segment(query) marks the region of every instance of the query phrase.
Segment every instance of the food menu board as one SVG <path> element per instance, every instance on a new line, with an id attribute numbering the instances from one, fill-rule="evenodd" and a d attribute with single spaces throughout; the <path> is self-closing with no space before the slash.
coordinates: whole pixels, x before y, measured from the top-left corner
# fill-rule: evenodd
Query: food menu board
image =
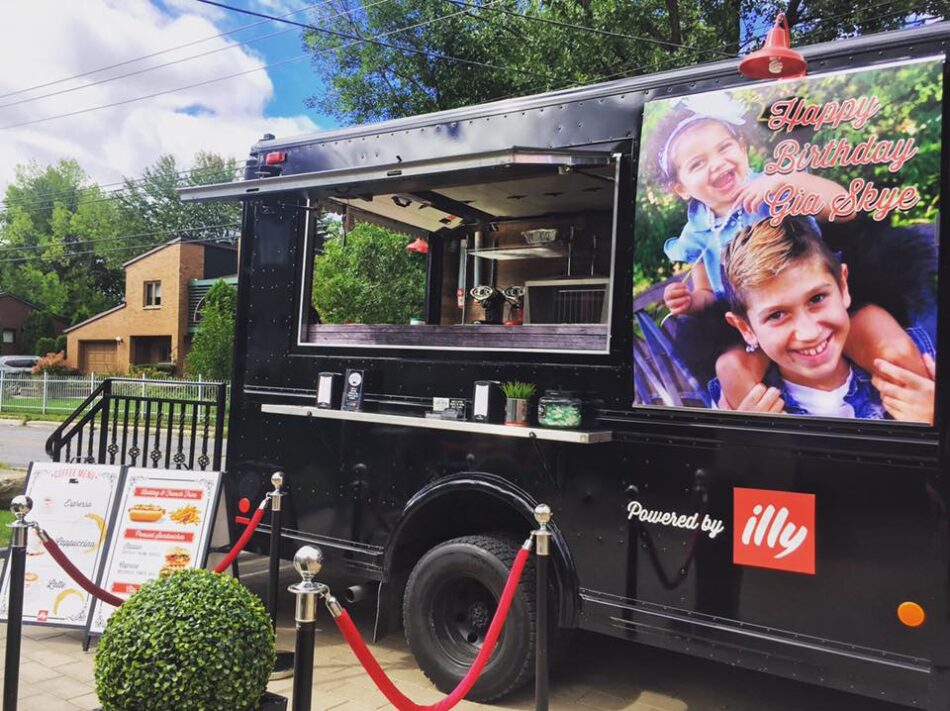
<path id="1" fill-rule="evenodd" d="M 204 566 L 208 541 L 212 530 L 219 493 L 221 472 L 128 468 L 119 504 L 113 534 L 100 586 L 123 599 L 127 598 L 144 584 L 166 573 Z M 110 605 L 96 601 L 89 628 L 89 634 L 101 634 L 114 608 Z"/>
<path id="2" fill-rule="evenodd" d="M 94 580 L 98 577 L 107 547 L 104 543 L 112 524 L 122 470 L 120 466 L 73 463 L 38 462 L 31 464 L 28 474 L 25 493 L 33 499 L 33 509 L 27 520 L 36 522 L 46 530 L 68 557 L 87 578 Z M 86 626 L 93 603 L 92 597 L 80 588 L 59 566 L 46 551 L 34 529 L 29 529 L 24 581 L 24 599 L 23 622 L 56 626 L 82 628 Z M 9 568 L 5 565 L 0 590 L 0 618 L 6 620 L 8 612 Z"/>

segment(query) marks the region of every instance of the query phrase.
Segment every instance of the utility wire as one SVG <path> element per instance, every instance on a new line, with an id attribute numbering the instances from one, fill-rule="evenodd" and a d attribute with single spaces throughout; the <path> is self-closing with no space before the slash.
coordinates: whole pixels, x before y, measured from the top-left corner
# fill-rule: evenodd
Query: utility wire
<path id="1" fill-rule="evenodd" d="M 466 13 L 461 11 L 386 32 L 370 38 L 366 38 L 321 28 L 280 18 L 235 8 L 207 0 L 196 0 L 204 3 L 295 25 L 319 32 L 354 40 L 348 44 L 342 45 L 336 49 L 344 49 L 357 43 L 371 43 L 404 52 L 419 54 L 432 59 L 442 59 L 485 68 L 516 72 L 536 77 L 551 78 L 550 76 L 513 67 L 455 57 L 440 53 L 434 53 L 412 48 L 401 47 L 384 42 L 378 38 L 408 31 Z M 310 58 L 308 52 L 300 55 L 266 65 L 261 67 L 203 81 L 188 85 L 128 99 L 66 113 L 18 123 L 0 126 L 0 131 L 33 125 L 57 119 L 79 115 L 107 108 L 111 108 L 194 88 L 268 69 L 274 68 Z"/>
<path id="2" fill-rule="evenodd" d="M 148 232 L 122 236 L 121 239 L 137 239 L 151 236 L 166 235 L 180 235 L 190 233 L 200 233 L 218 229 L 235 229 L 240 227 L 240 223 L 229 223 L 203 227 L 186 227 Z M 149 242 L 98 250 L 92 250 L 70 253 L 65 256 L 70 258 L 116 252 L 131 249 L 153 248 L 161 245 L 154 242 Z M 0 259 L 0 264 L 20 263 L 48 259 L 43 255 L 36 254 L 26 256 Z M 206 241 L 210 241 L 210 238 L 202 238 Z M 17 249 L 8 247 L 7 249 Z"/>
<path id="3" fill-rule="evenodd" d="M 253 23 L 222 33 L 207 37 L 180 45 L 91 70 L 74 75 L 6 93 L 0 95 L 0 99 L 55 85 L 101 72 L 120 67 L 196 45 L 216 39 L 225 37 L 266 24 L 271 20 L 264 20 Z M 280 17 L 288 17 L 324 3 L 316 3 L 297 9 Z M 325 3 L 332 0 L 324 0 Z"/>
<path id="4" fill-rule="evenodd" d="M 0 105 L 1 109 L 69 93 L 157 70 L 214 54 L 246 46 L 279 36 L 295 32 L 296 28 L 290 28 L 240 42 L 164 63 L 144 68 L 74 87 L 23 99 Z M 357 8 L 343 11 L 322 19 L 329 20 L 354 12 Z M 362 9 L 367 9 L 390 2 L 393 0 L 379 0 Z M 333 0 L 324 0 L 324 2 L 314 4 L 303 9 L 311 9 L 327 4 Z"/>
<path id="5" fill-rule="evenodd" d="M 499 69 L 529 75 L 544 77 L 549 76 L 543 74 L 505 65 L 496 65 L 489 63 L 455 57 L 437 52 L 432 52 L 411 47 L 403 47 L 380 41 L 380 38 L 430 24 L 434 22 L 452 18 L 466 13 L 462 11 L 423 22 L 410 26 L 380 34 L 372 37 L 362 37 L 348 33 L 317 27 L 313 25 L 268 15 L 210 0 L 194 0 L 197 2 L 252 16 L 265 18 L 336 37 L 353 40 L 350 45 L 344 45 L 334 49 L 341 49 L 351 46 L 356 43 L 367 43 L 374 44 L 403 52 L 417 54 L 433 59 L 442 59 L 492 69 Z M 493 0 L 486 6 L 494 4 L 500 0 Z"/>
<path id="6" fill-rule="evenodd" d="M 204 86 L 224 80 L 238 77 L 257 72 L 286 65 L 306 58 L 310 55 L 301 55 L 276 62 L 260 67 L 191 84 L 162 91 L 74 111 L 18 123 L 0 126 L 0 130 L 5 130 L 33 125 L 57 119 L 75 116 L 100 110 L 129 104 L 144 100 Z"/>
<path id="7" fill-rule="evenodd" d="M 641 70 L 652 68 L 654 72 L 670 68 L 678 62 L 678 58 L 672 57 L 653 68 L 650 63 L 612 73 L 601 75 L 592 79 L 586 80 L 582 83 L 574 82 L 551 89 L 546 89 L 544 93 L 564 90 L 580 86 L 599 83 L 614 78 L 632 75 Z M 923 15 L 908 21 L 904 24 L 918 23 L 933 19 L 939 19 L 943 16 Z M 524 95 L 526 92 L 522 90 L 517 92 L 500 96 L 488 101 L 497 101 Z M 877 19 L 885 19 L 903 14 L 913 14 L 900 10 L 889 14 L 881 16 Z M 853 15 L 862 12 L 868 8 L 862 8 L 858 10 L 854 10 L 846 14 Z M 887 0 L 877 5 L 893 4 L 896 0 Z M 535 89 L 543 89 L 544 85 L 534 85 Z M 445 0 L 450 3 L 458 0 Z M 766 36 L 762 35 L 760 39 Z"/>
<path id="8" fill-rule="evenodd" d="M 884 0 L 870 5 L 862 5 L 854 9 L 839 13 L 811 18 L 800 17 L 790 29 L 794 30 L 808 25 L 812 31 L 824 26 L 828 21 L 854 17 L 860 14 L 865 14 L 871 10 L 889 5 L 895 6 L 903 0 Z M 772 28 L 771 27 L 763 33 L 749 37 L 740 47 L 740 54 L 750 45 L 765 40 Z M 914 10 L 899 10 L 883 16 L 870 17 L 866 19 L 879 20 L 901 15 L 914 15 Z M 933 19 L 943 18 L 943 15 L 927 17 Z M 916 22 L 916 19 L 909 22 Z"/>
<path id="9" fill-rule="evenodd" d="M 76 194 L 89 192 L 108 186 L 120 185 L 125 186 L 111 191 L 105 191 L 103 196 L 83 201 L 83 204 L 91 204 L 120 198 L 132 190 L 145 186 L 151 181 L 152 177 L 145 176 L 141 177 L 102 185 L 78 187 L 74 190 L 66 190 L 41 197 L 34 200 L 17 200 L 7 203 L 7 208 L 0 211 L 0 215 L 8 213 L 11 207 L 16 206 L 23 208 L 44 209 L 50 209 L 63 199 L 69 199 Z M 213 168 L 206 166 L 197 166 L 190 169 L 186 169 L 176 172 L 180 180 L 189 175 Z"/>
<path id="10" fill-rule="evenodd" d="M 168 228 L 151 232 L 140 233 L 131 235 L 103 236 L 87 239 L 63 242 L 62 246 L 70 248 L 80 245 L 91 245 L 165 234 L 176 231 L 203 230 L 221 229 L 234 227 L 240 224 L 228 224 L 212 225 L 198 228 L 194 227 Z M 11 253 L 18 253 L 22 251 L 38 251 L 50 249 L 50 245 L 30 244 L 16 245 L 0 242 L 0 256 Z"/>
<path id="11" fill-rule="evenodd" d="M 885 0 L 869 5 L 863 5 L 849 11 L 811 18 L 807 17 L 799 17 L 794 27 L 821 23 L 824 24 L 831 20 L 837 20 L 843 18 L 855 17 L 860 14 L 866 16 L 869 11 L 888 5 L 895 6 L 901 3 L 904 0 Z M 915 11 L 911 9 L 896 10 L 897 14 L 915 15 Z M 883 16 L 872 16 L 865 19 L 870 20 L 874 20 L 887 19 Z"/>
<path id="12" fill-rule="evenodd" d="M 478 10 L 489 9 L 493 12 L 521 18 L 534 22 L 570 29 L 579 30 L 604 36 L 650 43 L 680 49 L 709 51 L 731 59 L 734 55 L 718 50 L 693 47 L 685 44 L 648 37 L 633 35 L 597 28 L 536 16 L 521 13 L 498 7 L 490 7 L 460 0 L 445 0 L 445 2 Z"/>

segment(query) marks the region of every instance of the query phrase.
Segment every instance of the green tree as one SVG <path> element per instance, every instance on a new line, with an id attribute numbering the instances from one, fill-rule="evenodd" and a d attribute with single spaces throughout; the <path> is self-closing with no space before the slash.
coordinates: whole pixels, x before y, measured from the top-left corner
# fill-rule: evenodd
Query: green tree
<path id="1" fill-rule="evenodd" d="M 27 317 L 23 325 L 21 346 L 25 353 L 33 353 L 37 355 L 45 355 L 50 352 L 55 344 L 54 337 L 55 337 L 53 316 L 49 312 L 33 309 Z M 39 348 L 41 340 L 44 343 L 43 347 L 49 349 L 41 352 Z"/>
<path id="2" fill-rule="evenodd" d="M 232 372 L 232 359 L 234 335 L 234 324 L 236 300 L 236 288 L 219 279 L 207 292 L 201 318 L 191 351 L 187 357 L 187 371 L 193 375 L 218 380 L 229 380 Z"/>
<path id="3" fill-rule="evenodd" d="M 425 297 L 425 259 L 405 251 L 409 237 L 369 223 L 359 223 L 345 236 L 334 226 L 339 223 L 327 222 L 324 227 L 328 230 L 321 254 L 316 257 L 313 284 L 313 304 L 322 323 L 408 324 L 410 319 L 422 317 Z"/>
<path id="4" fill-rule="evenodd" d="M 651 0 L 623 3 L 612 0 L 397 0 L 368 4 L 358 0 L 337 0 L 332 15 L 313 22 L 323 30 L 307 30 L 302 37 L 322 81 L 321 92 L 310 98 L 309 105 L 348 122 L 359 123 L 447 109 L 491 100 L 686 66 L 728 57 L 760 45 L 777 12 L 786 11 L 795 29 L 794 41 L 797 45 L 902 27 L 908 16 L 945 13 L 945 4 L 940 0 L 889 2 L 883 13 L 878 2 L 862 7 L 840 0 L 792 1 L 789 5 L 772 0 Z M 374 42 L 357 41 L 369 37 L 380 38 Z M 448 60 L 447 55 L 469 63 Z"/>
<path id="5" fill-rule="evenodd" d="M 62 315 L 74 323 L 87 314 L 96 313 L 117 303 L 122 293 L 120 260 L 115 256 L 119 226 L 115 205 L 92 183 L 75 161 L 66 160 L 43 168 L 35 164 L 17 167 L 14 182 L 7 187 L 4 198 L 6 209 L 0 215 L 0 290 L 7 290 L 22 296 L 50 312 Z"/>
<path id="6" fill-rule="evenodd" d="M 143 171 L 143 175 L 135 179 L 126 179 L 124 189 L 116 199 L 123 230 L 127 235 L 141 235 L 136 241 L 143 252 L 152 246 L 157 246 L 177 237 L 188 239 L 232 240 L 237 233 L 237 226 L 240 216 L 240 204 L 236 202 L 182 203 L 177 193 L 177 188 L 233 181 L 237 174 L 237 164 L 233 158 L 227 159 L 209 152 L 200 152 L 195 155 L 192 169 L 182 170 L 172 155 L 164 155 Z"/>

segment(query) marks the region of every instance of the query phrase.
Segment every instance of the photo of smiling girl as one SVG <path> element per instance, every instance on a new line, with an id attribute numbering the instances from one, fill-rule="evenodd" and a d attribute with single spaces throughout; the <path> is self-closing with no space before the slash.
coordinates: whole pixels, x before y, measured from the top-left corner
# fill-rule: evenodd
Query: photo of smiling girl
<path id="1" fill-rule="evenodd" d="M 723 271 L 729 307 L 725 320 L 738 331 L 749 348 L 764 355 L 770 364 L 763 383 L 752 389 L 734 410 L 809 415 L 841 418 L 888 419 L 931 424 L 934 417 L 934 344 L 924 329 L 915 326 L 905 329 L 927 369 L 923 376 L 880 358 L 875 365 L 880 374 L 873 376 L 844 355 L 851 327 L 848 265 L 841 263 L 807 219 L 787 218 L 777 228 L 765 220 L 737 234 L 723 252 Z"/>

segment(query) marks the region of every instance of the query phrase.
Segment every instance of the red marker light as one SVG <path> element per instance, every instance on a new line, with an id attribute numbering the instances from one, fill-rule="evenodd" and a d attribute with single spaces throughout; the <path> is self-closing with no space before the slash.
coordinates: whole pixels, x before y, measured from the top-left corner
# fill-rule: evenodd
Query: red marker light
<path id="1" fill-rule="evenodd" d="M 251 506 L 250 502 L 248 498 L 244 497 L 239 500 L 238 504 L 238 508 L 241 513 L 246 513 L 250 511 Z"/>
<path id="2" fill-rule="evenodd" d="M 284 151 L 277 151 L 266 154 L 264 163 L 267 165 L 275 165 L 284 163 L 287 159 L 287 153 Z"/>

